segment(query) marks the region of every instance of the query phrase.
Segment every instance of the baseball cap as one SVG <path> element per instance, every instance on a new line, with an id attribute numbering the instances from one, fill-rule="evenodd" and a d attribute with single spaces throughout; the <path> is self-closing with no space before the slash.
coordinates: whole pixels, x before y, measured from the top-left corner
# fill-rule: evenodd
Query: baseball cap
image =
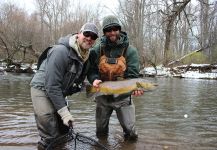
<path id="1" fill-rule="evenodd" d="M 95 33 L 97 36 L 98 38 L 98 29 L 94 23 L 85 23 L 80 30 L 80 32 L 87 32 L 87 31 Z"/>

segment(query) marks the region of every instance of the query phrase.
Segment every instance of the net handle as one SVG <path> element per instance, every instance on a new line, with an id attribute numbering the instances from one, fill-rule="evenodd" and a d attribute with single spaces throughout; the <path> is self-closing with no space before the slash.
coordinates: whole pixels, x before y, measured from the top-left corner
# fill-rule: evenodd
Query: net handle
<path id="1" fill-rule="evenodd" d="M 73 123 L 70 119 L 68 122 L 68 124 L 70 129 L 73 129 Z"/>
<path id="2" fill-rule="evenodd" d="M 73 138 L 77 138 L 76 137 L 78 133 L 75 133 L 73 127 L 73 123 L 70 119 L 68 123 L 69 127 L 69 135 L 73 137 Z"/>

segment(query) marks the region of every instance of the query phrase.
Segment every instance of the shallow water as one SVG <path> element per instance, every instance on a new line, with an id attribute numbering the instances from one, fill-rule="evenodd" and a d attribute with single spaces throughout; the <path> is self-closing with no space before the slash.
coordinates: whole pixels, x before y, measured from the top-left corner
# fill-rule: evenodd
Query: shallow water
<path id="1" fill-rule="evenodd" d="M 136 126 L 140 137 L 136 143 L 124 142 L 121 128 L 114 112 L 110 121 L 110 132 L 107 140 L 97 139 L 95 135 L 95 103 L 90 99 L 86 99 L 84 93 L 80 93 L 74 96 L 68 97 L 71 111 L 76 120 L 75 131 L 98 140 L 109 147 L 110 149 L 131 150 L 162 150 L 166 149 L 171 150 L 193 150 L 213 150 L 217 148 L 217 81 L 215 80 L 179 79 L 173 78 L 147 78 L 150 80 L 159 83 L 157 89 L 151 92 L 147 92 L 141 97 L 134 98 L 134 102 L 136 107 Z M 6 76 L 0 76 L 0 149 L 20 149 L 36 149 L 36 144 L 39 138 L 36 127 L 30 96 L 30 91 L 29 82 L 31 79 L 31 75 L 21 74 L 9 74 Z"/>

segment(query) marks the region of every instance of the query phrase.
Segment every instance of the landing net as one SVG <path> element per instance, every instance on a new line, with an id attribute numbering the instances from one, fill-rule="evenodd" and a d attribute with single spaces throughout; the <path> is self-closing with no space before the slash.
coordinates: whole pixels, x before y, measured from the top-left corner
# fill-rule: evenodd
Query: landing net
<path id="1" fill-rule="evenodd" d="M 68 134 L 62 136 L 56 139 L 51 143 L 48 146 L 46 150 L 108 150 L 108 148 L 94 139 L 86 136 L 79 133 L 75 133 L 73 129 L 71 128 Z"/>

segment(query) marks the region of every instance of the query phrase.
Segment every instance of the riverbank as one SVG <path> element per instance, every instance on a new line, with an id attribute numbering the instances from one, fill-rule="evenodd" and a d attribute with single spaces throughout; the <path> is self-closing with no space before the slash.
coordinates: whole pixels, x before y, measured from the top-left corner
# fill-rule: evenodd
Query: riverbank
<path id="1" fill-rule="evenodd" d="M 171 68 L 167 68 L 162 66 L 157 66 L 156 68 L 152 67 L 148 67 L 143 69 L 140 73 L 144 75 L 144 76 L 155 77 L 172 77 L 185 78 L 202 79 L 212 79 L 217 80 L 217 65 L 207 64 L 192 64 L 190 65 L 184 65 Z"/>
<path id="2" fill-rule="evenodd" d="M 5 62 L 1 62 L 0 65 L 0 75 L 4 75 L 8 72 L 15 73 L 27 73 L 32 74 L 36 72 L 37 64 L 31 64 L 25 63 L 17 64 L 19 63 L 8 66 L 7 67 Z"/>
<path id="3" fill-rule="evenodd" d="M 141 70 L 140 73 L 141 74 L 146 77 L 173 77 L 184 78 L 203 79 L 212 79 L 217 80 L 217 64 L 192 64 L 188 65 L 185 65 L 167 68 L 168 67 L 164 67 L 161 65 L 155 67 L 157 68 L 151 67 L 147 67 Z M 19 66 L 11 65 L 13 66 L 6 67 L 4 63 L 0 64 L 0 75 L 5 75 L 8 73 L 6 72 L 19 73 L 28 73 L 33 74 L 36 72 L 37 64 L 22 64 Z"/>
<path id="4" fill-rule="evenodd" d="M 36 149 L 36 146 L 1 146 L 1 150 L 32 150 Z"/>

